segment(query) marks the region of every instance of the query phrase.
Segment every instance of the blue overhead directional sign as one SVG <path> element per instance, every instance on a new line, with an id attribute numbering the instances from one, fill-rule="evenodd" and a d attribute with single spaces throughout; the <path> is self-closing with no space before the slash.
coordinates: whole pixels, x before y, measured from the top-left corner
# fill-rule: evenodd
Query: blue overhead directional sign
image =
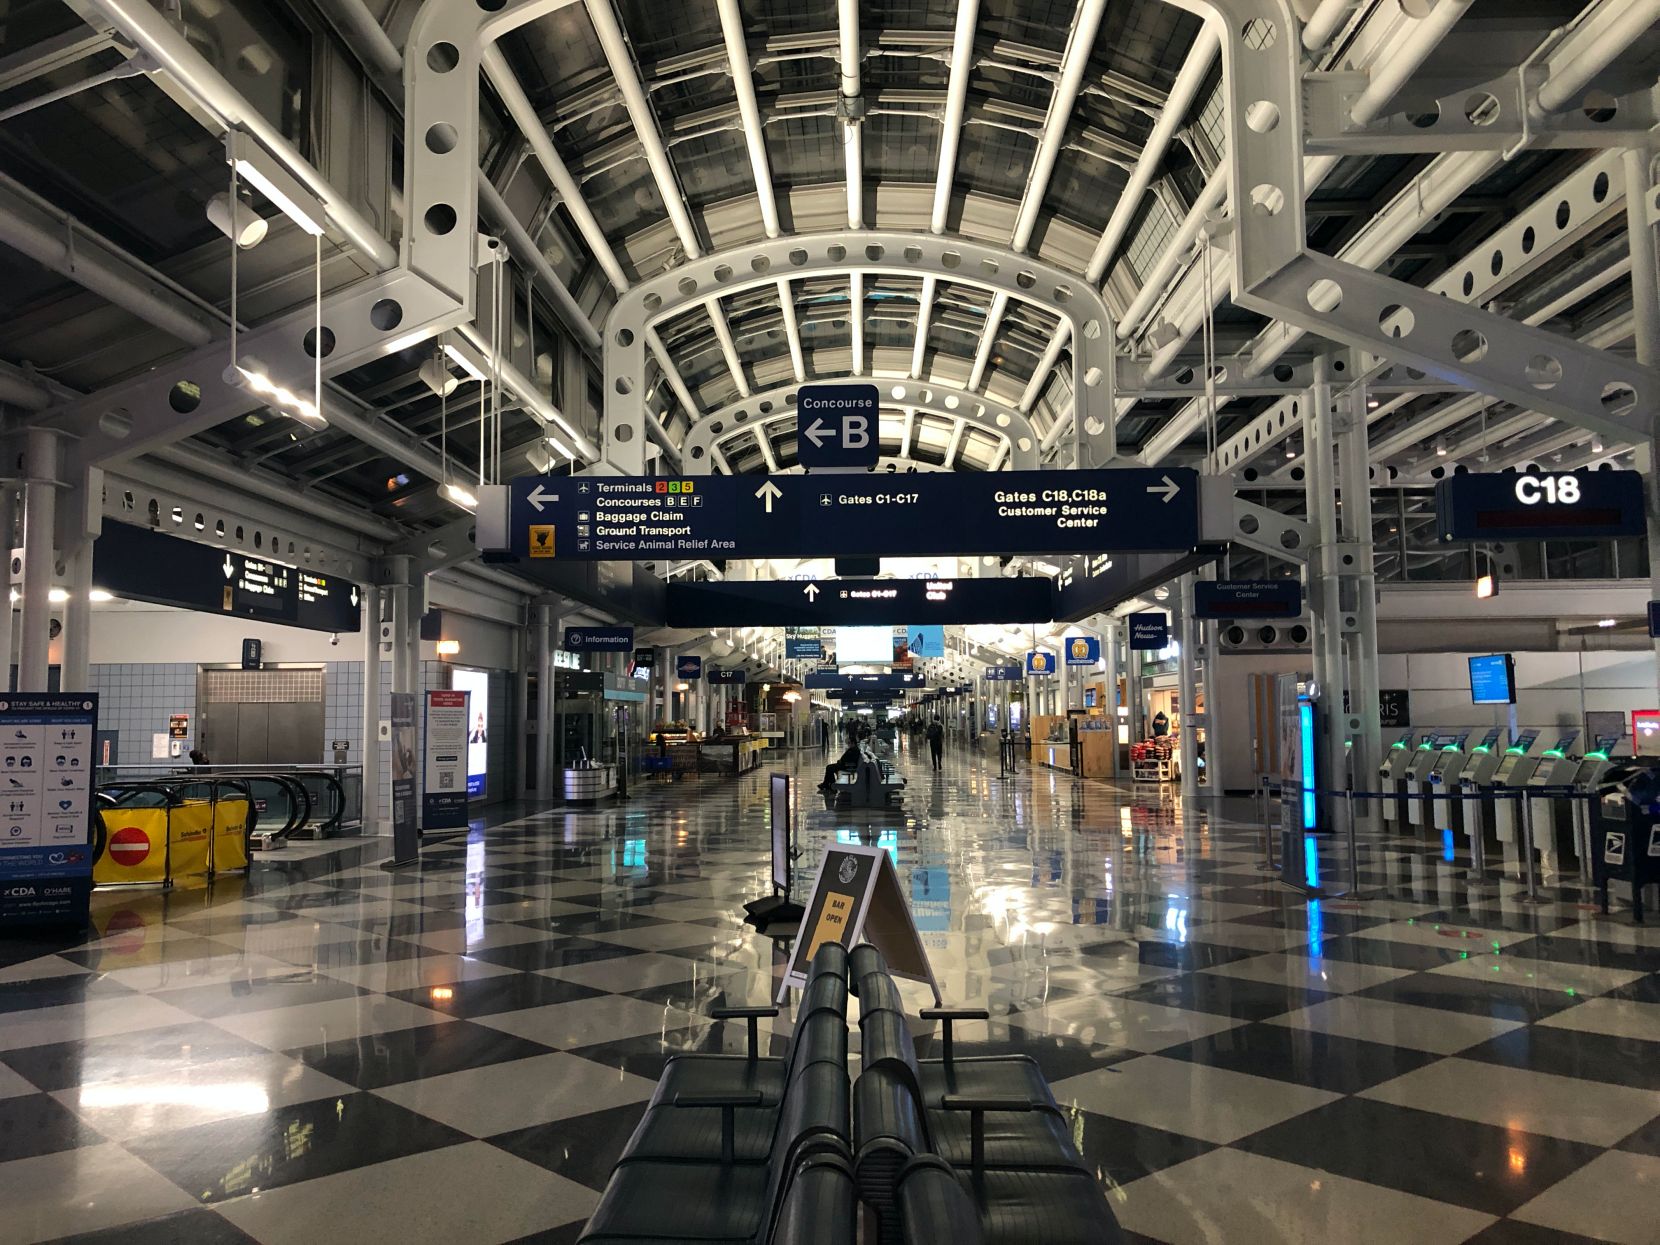
<path id="1" fill-rule="evenodd" d="M 706 682 L 712 685 L 741 685 L 746 683 L 746 673 L 743 669 L 735 668 L 722 669 L 710 667 L 706 672 Z"/>
<path id="2" fill-rule="evenodd" d="M 1190 550 L 1199 542 L 1198 475 L 1193 469 L 1171 467 L 1019 472 L 947 472 L 909 475 L 711 476 L 687 479 L 644 477 L 530 477 L 513 480 L 511 495 L 511 552 L 533 561 L 649 560 L 670 556 L 722 558 L 993 555 Z"/>
<path id="3" fill-rule="evenodd" d="M 984 678 L 989 682 L 1019 682 L 1023 677 L 1023 671 L 1021 666 L 1016 664 L 997 666 L 987 666 L 984 671 Z"/>
<path id="4" fill-rule="evenodd" d="M 859 468 L 876 466 L 880 456 L 879 431 L 879 390 L 873 384 L 847 384 L 843 385 L 807 385 L 798 390 L 797 409 L 797 459 L 803 468 Z"/>
<path id="5" fill-rule="evenodd" d="M 665 588 L 665 620 L 670 627 L 699 629 L 724 626 L 891 625 L 899 619 L 925 620 L 934 625 L 1049 622 L 1054 616 L 1054 588 L 1046 577 L 972 579 L 776 581 L 675 581 Z"/>
<path id="6" fill-rule="evenodd" d="M 1096 637 L 1090 637 L 1073 635 L 1065 638 L 1064 645 L 1065 662 L 1069 666 L 1092 666 L 1098 663 L 1101 657 L 1100 640 Z"/>
<path id="7" fill-rule="evenodd" d="M 1296 617 L 1302 613 L 1302 593 L 1300 583 L 1294 580 L 1274 580 L 1264 581 L 1240 580 L 1236 581 L 1199 581 L 1194 584 L 1194 617 L 1202 619 L 1220 619 Z"/>

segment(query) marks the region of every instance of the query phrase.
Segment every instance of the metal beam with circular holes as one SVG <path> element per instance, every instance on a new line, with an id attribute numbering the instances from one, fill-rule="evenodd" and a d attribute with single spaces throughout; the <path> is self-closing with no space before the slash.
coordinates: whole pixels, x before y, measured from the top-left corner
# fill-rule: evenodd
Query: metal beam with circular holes
<path id="1" fill-rule="evenodd" d="M 1039 439 L 1028 416 L 1017 410 L 979 394 L 922 381 L 858 377 L 819 378 L 805 384 L 795 382 L 750 395 L 704 416 L 687 433 L 682 446 L 683 463 L 689 475 L 712 474 L 715 469 L 715 450 L 733 440 L 751 433 L 758 427 L 794 419 L 797 395 L 806 385 L 830 383 L 872 383 L 881 391 L 880 406 L 912 410 L 962 424 L 1007 442 L 1010 470 L 1037 470 Z"/>
<path id="2" fill-rule="evenodd" d="M 621 475 L 644 471 L 645 413 L 640 398 L 646 388 L 647 335 L 654 325 L 694 307 L 784 280 L 831 275 L 935 276 L 1034 305 L 1066 322 L 1072 330 L 1075 392 L 1087 396 L 1090 409 L 1077 432 L 1080 466 L 1104 466 L 1116 458 L 1116 438 L 1110 417 L 1114 371 L 1113 336 L 1109 312 L 1100 294 L 1079 276 L 1004 249 L 955 238 L 867 230 L 761 240 L 685 263 L 621 295 L 605 326 L 604 438 L 606 458 Z"/>

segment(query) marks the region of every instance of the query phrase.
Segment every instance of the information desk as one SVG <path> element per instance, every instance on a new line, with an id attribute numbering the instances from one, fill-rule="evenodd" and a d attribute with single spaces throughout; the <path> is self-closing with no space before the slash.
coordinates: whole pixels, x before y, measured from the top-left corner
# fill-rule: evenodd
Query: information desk
<path id="1" fill-rule="evenodd" d="M 616 794 L 616 771 L 614 765 L 604 764 L 588 768 L 568 769 L 564 770 L 564 794 L 566 802 L 591 802 Z"/>
<path id="2" fill-rule="evenodd" d="M 1070 764 L 1064 731 L 1065 719 L 1058 715 L 1035 715 L 1029 720 L 1030 760 L 1033 765 L 1052 765 L 1058 768 L 1070 770 Z M 1057 723 L 1060 731 L 1057 735 Z"/>

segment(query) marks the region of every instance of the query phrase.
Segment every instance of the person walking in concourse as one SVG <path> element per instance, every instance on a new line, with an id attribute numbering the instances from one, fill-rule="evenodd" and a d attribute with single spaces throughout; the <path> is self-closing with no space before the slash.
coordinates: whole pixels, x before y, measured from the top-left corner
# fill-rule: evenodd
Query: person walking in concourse
<path id="1" fill-rule="evenodd" d="M 941 771 L 944 735 L 944 729 L 937 714 L 927 727 L 927 736 L 933 769 L 937 772 Z"/>

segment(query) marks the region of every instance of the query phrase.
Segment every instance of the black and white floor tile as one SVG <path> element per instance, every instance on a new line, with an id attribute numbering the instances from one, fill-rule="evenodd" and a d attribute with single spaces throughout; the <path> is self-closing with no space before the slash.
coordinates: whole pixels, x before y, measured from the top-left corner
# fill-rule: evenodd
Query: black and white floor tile
<path id="1" fill-rule="evenodd" d="M 93 932 L 70 941 L 0 939 L 0 1245 L 61 1241 L 167 1245 L 575 1241 L 666 1060 L 678 1051 L 740 1049 L 744 1034 L 706 1019 L 711 1008 L 770 1002 L 784 949 L 741 924 L 741 903 L 768 889 L 767 787 L 765 777 L 648 786 L 618 808 L 521 812 L 428 846 L 418 869 L 383 872 L 384 841 L 356 840 L 276 853 L 207 889 L 99 894 Z M 798 815 L 807 872 L 825 841 L 868 839 L 891 848 L 948 1003 L 986 1007 L 993 1019 L 958 1030 L 963 1050 L 1030 1052 L 1044 1068 L 1131 1239 L 1176 1242 L 1658 1242 L 1660 1228 L 1660 927 L 1597 914 L 1582 889 L 1559 881 L 1534 905 L 1507 879 L 1471 887 L 1466 862 L 1413 839 L 1366 840 L 1355 895 L 1312 902 L 1263 871 L 1250 806 L 1183 814 L 1170 796 L 1026 770 L 1007 780 L 973 752 L 949 757 L 943 776 L 914 764 L 902 812 L 837 814 L 804 797 Z M 763 1025 L 763 1041 L 782 1050 L 788 1017 Z M 795 771 L 810 798 L 814 756 Z"/>

